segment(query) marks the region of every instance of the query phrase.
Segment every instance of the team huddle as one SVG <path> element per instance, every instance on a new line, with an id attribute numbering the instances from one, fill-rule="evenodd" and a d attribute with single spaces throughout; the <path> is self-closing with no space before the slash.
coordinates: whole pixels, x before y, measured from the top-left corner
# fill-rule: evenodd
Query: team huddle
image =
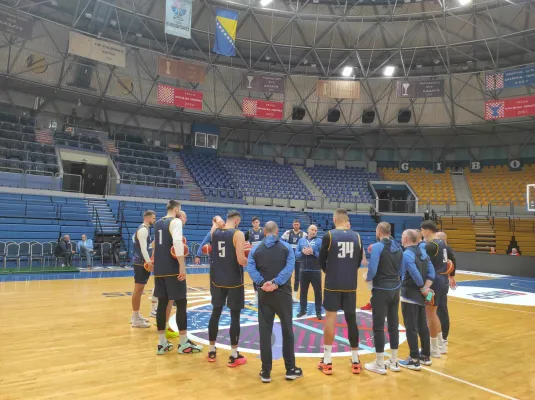
<path id="1" fill-rule="evenodd" d="M 351 348 L 350 368 L 353 374 L 361 374 L 361 366 L 358 352 L 359 338 L 356 311 L 356 291 L 360 264 L 369 265 L 365 278 L 372 291 L 371 299 L 376 360 L 365 365 L 366 370 L 386 375 L 387 370 L 400 371 L 400 366 L 415 370 L 421 369 L 421 364 L 431 365 L 431 358 L 447 353 L 449 322 L 447 307 L 447 289 L 455 284 L 454 254 L 446 245 L 446 238 L 431 221 L 423 222 L 421 232 L 407 229 L 402 236 L 402 247 L 392 239 L 390 223 L 380 222 L 376 230 L 378 242 L 367 248 L 370 255 L 368 263 L 359 233 L 351 229 L 347 211 L 338 208 L 333 215 L 334 229 L 327 232 L 321 240 L 317 237 L 317 227 L 311 224 L 306 233 L 301 231 L 299 221 L 294 221 L 293 229 L 280 235 L 276 222 L 268 221 L 262 230 L 258 218 L 252 218 L 253 229 L 244 233 L 237 228 L 241 222 L 241 213 L 232 209 L 225 220 L 216 215 L 212 220 L 212 226 L 202 243 L 195 258 L 197 265 L 203 252 L 210 256 L 210 288 L 212 311 L 208 327 L 209 346 L 206 359 L 213 364 L 217 359 L 217 340 L 220 318 L 226 305 L 230 311 L 230 334 L 231 352 L 227 364 L 229 368 L 246 364 L 248 359 L 238 352 L 240 333 L 240 315 L 245 306 L 244 269 L 249 275 L 255 287 L 262 369 L 259 377 L 263 383 L 271 382 L 272 356 L 272 335 L 275 316 L 279 318 L 282 335 L 282 348 L 287 380 L 302 378 L 303 372 L 295 363 L 293 324 L 293 302 L 301 304 L 297 318 L 307 317 L 307 296 L 310 283 L 314 290 L 316 318 L 324 325 L 324 353 L 317 367 L 325 375 L 333 374 L 332 350 L 339 312 L 343 311 L 347 327 L 347 340 Z M 158 337 L 157 354 L 162 355 L 172 350 L 174 345 L 168 339 L 179 336 L 178 354 L 202 353 L 204 347 L 188 339 L 187 331 L 187 290 L 185 257 L 189 251 L 182 230 L 188 219 L 178 202 L 171 199 L 167 206 L 167 215 L 157 221 L 154 211 L 145 211 L 142 222 L 133 237 L 135 286 L 132 298 L 132 327 L 149 328 L 151 323 L 139 313 L 142 293 L 152 271 L 154 278 L 152 313 L 156 318 Z M 398 360 L 399 330 L 398 311 L 400 301 L 410 353 L 406 360 Z M 390 337 L 391 358 L 385 361 L 385 317 Z M 174 303 L 177 309 L 176 316 L 177 332 L 166 326 Z M 150 236 L 150 228 L 154 224 L 154 242 Z M 321 272 L 325 275 L 323 291 Z M 292 288 L 291 275 L 295 275 Z"/>

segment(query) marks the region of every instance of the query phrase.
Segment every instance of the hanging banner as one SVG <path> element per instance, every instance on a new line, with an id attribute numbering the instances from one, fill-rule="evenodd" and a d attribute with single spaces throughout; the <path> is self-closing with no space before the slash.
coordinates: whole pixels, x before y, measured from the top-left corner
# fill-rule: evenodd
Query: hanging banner
<path id="1" fill-rule="evenodd" d="M 399 80 L 397 83 L 397 98 L 423 98 L 440 97 L 444 97 L 444 80 L 412 81 L 406 81 Z"/>
<path id="2" fill-rule="evenodd" d="M 242 77 L 242 82 L 241 89 L 244 90 L 261 92 L 268 93 L 285 93 L 285 76 L 269 75 L 261 75 L 248 73 L 244 73 Z"/>
<path id="3" fill-rule="evenodd" d="M 486 89 L 491 90 L 520 87 L 535 84 L 535 66 L 528 66 L 522 68 L 506 70 L 502 72 L 490 72 L 486 73 L 485 78 Z"/>
<path id="4" fill-rule="evenodd" d="M 235 43 L 237 28 L 238 16 L 238 12 L 230 9 L 216 9 L 216 25 L 214 46 L 212 50 L 216 53 L 225 56 L 235 56 Z"/>
<path id="5" fill-rule="evenodd" d="M 401 161 L 399 164 L 399 172 L 402 173 L 409 173 L 410 171 L 410 162 L 408 161 Z"/>
<path id="6" fill-rule="evenodd" d="M 499 100 L 485 101 L 485 119 L 488 120 L 506 118 L 522 117 L 535 115 L 535 96 L 528 96 L 524 97 L 514 98 Z"/>
<path id="7" fill-rule="evenodd" d="M 244 116 L 250 117 L 254 117 L 268 119 L 274 119 L 279 120 L 283 118 L 284 102 L 275 102 L 259 100 L 255 99 L 245 98 L 242 101 L 242 111 Z"/>
<path id="8" fill-rule="evenodd" d="M 346 81 L 342 80 L 338 81 L 332 80 L 318 80 L 316 83 L 316 95 L 319 97 L 324 97 L 336 99 L 358 99 L 360 95 L 360 82 L 356 81 Z"/>
<path id="9" fill-rule="evenodd" d="M 33 33 L 34 20 L 31 18 L 18 14 L 18 13 L 0 8 L 0 32 L 19 37 L 23 39 L 28 40 L 32 39 Z"/>
<path id="10" fill-rule="evenodd" d="M 191 37 L 191 26 L 192 4 L 192 0 L 166 0 L 165 25 L 165 33 L 175 36 L 190 39 Z"/>
<path id="11" fill-rule="evenodd" d="M 159 57 L 159 75 L 194 83 L 205 83 L 206 70 L 204 65 L 191 63 L 179 60 L 170 59 L 163 57 Z"/>
<path id="12" fill-rule="evenodd" d="M 183 89 L 167 85 L 159 84 L 158 86 L 157 99 L 158 103 L 164 105 L 169 105 L 186 109 L 203 110 L 203 92 Z"/>
<path id="13" fill-rule="evenodd" d="M 94 60 L 100 62 L 124 68 L 126 63 L 126 47 L 106 41 L 97 39 L 74 32 L 71 31 L 69 38 L 69 53 L 75 55 Z"/>

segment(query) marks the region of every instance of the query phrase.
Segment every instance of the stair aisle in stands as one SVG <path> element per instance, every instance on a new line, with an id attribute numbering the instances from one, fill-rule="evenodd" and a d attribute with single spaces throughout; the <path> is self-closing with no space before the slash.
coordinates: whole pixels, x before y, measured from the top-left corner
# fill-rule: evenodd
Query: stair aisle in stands
<path id="1" fill-rule="evenodd" d="M 173 153 L 169 153 L 169 159 L 170 163 L 175 165 L 175 169 L 177 172 L 180 178 L 184 183 L 188 187 L 191 201 L 198 201 L 205 202 L 207 201 L 198 186 L 194 179 L 185 165 L 182 159 L 179 154 Z"/>
<path id="2" fill-rule="evenodd" d="M 120 234 L 120 229 L 114 216 L 108 204 L 105 199 L 97 198 L 90 198 L 86 200 L 87 205 L 92 216 L 93 224 L 95 228 L 95 234 L 103 234 L 107 235 L 112 234 Z M 97 215 L 100 222 L 99 226 L 97 219 Z M 96 211 L 93 214 L 93 208 Z"/>

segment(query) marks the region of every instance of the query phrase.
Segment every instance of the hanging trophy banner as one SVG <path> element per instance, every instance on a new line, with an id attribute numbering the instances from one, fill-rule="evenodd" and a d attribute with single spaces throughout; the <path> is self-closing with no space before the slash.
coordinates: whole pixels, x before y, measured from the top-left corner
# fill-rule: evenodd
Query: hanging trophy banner
<path id="1" fill-rule="evenodd" d="M 414 81 L 403 81 L 399 80 L 397 83 L 397 98 L 421 98 L 440 97 L 444 97 L 444 80 Z"/>
<path id="2" fill-rule="evenodd" d="M 285 77 L 277 75 L 264 75 L 244 73 L 242 77 L 242 82 L 241 89 L 244 90 L 261 92 L 268 93 L 285 93 Z"/>

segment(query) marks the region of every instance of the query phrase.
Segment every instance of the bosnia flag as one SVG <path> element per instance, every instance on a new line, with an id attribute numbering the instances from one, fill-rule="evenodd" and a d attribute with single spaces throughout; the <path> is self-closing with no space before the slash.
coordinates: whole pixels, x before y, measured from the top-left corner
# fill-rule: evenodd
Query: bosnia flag
<path id="1" fill-rule="evenodd" d="M 235 41 L 237 28 L 238 12 L 236 11 L 225 9 L 216 9 L 216 24 L 215 41 L 213 49 L 214 52 L 225 56 L 235 56 Z"/>

